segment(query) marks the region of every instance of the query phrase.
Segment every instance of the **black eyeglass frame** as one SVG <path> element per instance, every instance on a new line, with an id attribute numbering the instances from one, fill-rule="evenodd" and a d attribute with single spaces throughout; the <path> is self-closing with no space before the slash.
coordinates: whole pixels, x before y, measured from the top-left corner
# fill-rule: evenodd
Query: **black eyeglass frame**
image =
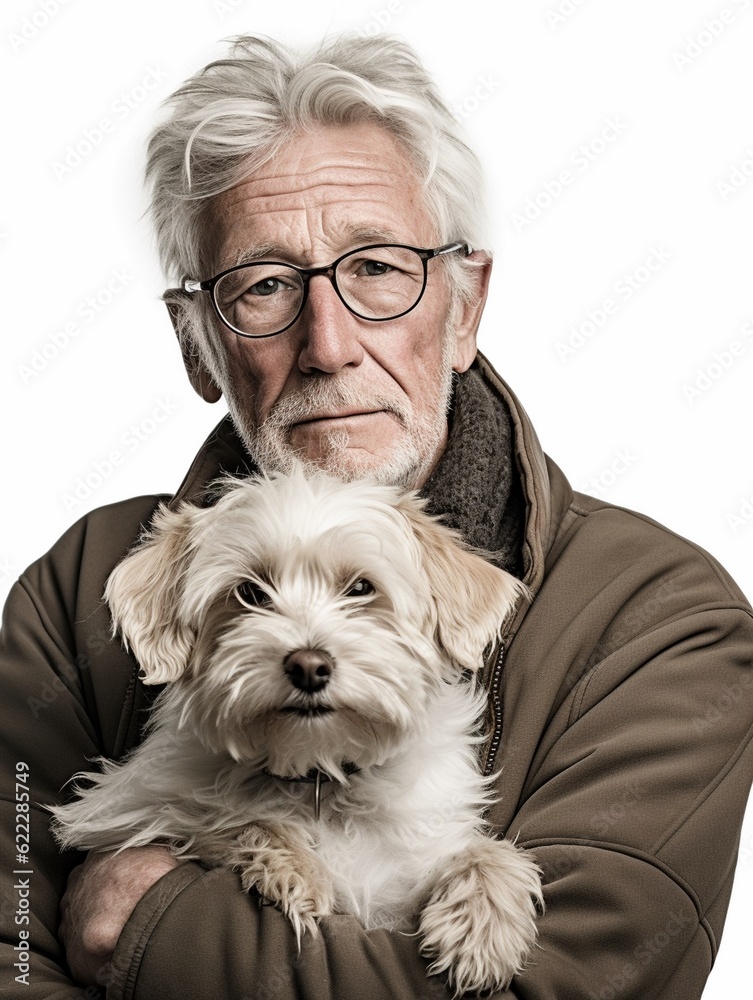
<path id="1" fill-rule="evenodd" d="M 291 327 L 298 320 L 306 304 L 310 278 L 320 275 L 328 277 L 340 300 L 353 315 L 372 322 L 386 322 L 402 317 L 416 308 L 425 293 L 428 277 L 428 260 L 453 253 L 461 253 L 467 257 L 475 251 L 467 242 L 457 241 L 437 248 L 422 248 L 396 243 L 379 243 L 366 245 L 347 252 L 328 265 L 314 268 L 305 268 L 285 262 L 270 260 L 249 261 L 226 269 L 209 279 L 200 281 L 184 277 L 180 289 L 166 291 L 163 296 L 166 300 L 174 290 L 191 295 L 199 291 L 209 293 L 213 308 L 218 318 L 225 326 L 238 335 L 248 339 L 264 339 L 281 334 Z M 417 299 L 408 309 L 389 317 L 379 319 L 360 314 L 347 303 L 337 284 L 336 269 L 342 261 L 356 254 L 391 247 L 413 251 L 423 262 L 423 284 Z M 300 305 L 293 319 L 278 331 L 266 334 L 250 334 L 237 329 L 224 317 L 216 299 L 216 288 L 221 279 L 234 272 L 256 265 L 276 265 L 292 269 L 302 277 L 303 289 Z"/>

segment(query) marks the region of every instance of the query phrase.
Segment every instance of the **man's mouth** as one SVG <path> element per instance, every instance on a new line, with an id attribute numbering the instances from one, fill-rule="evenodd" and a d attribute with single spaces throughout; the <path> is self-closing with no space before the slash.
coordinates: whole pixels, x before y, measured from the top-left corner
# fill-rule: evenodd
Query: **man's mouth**
<path id="1" fill-rule="evenodd" d="M 333 421 L 372 416 L 377 413 L 386 412 L 380 409 L 372 410 L 353 410 L 338 412 L 330 412 L 311 415 L 296 421 L 296 425 L 307 425 L 329 421 Z"/>

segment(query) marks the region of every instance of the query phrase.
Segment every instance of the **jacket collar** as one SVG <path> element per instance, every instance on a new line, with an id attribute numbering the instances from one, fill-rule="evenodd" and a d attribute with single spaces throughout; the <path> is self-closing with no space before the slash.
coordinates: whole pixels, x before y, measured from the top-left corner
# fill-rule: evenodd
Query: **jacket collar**
<path id="1" fill-rule="evenodd" d="M 484 356 L 479 352 L 477 361 L 493 389 L 507 405 L 513 424 L 513 448 L 527 510 L 523 557 L 525 574 L 523 580 L 533 593 L 538 590 L 544 577 L 546 558 L 553 544 L 563 518 L 573 499 L 573 491 L 562 471 L 544 452 L 532 423 L 517 397 Z"/>

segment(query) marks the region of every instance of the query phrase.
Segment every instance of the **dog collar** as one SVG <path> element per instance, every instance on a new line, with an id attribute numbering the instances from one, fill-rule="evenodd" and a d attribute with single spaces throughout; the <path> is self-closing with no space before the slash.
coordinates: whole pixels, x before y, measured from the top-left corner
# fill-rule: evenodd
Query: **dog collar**
<path id="1" fill-rule="evenodd" d="M 315 818 L 318 822 L 320 816 L 321 794 L 321 786 L 323 782 L 332 781 L 330 775 L 317 768 L 312 768 L 303 775 L 286 776 L 277 774 L 264 767 L 263 772 L 270 777 L 289 782 L 314 784 L 315 788 L 314 802 L 315 808 Z M 359 772 L 359 767 L 353 763 L 345 761 L 342 765 L 343 772 L 348 776 Z"/>

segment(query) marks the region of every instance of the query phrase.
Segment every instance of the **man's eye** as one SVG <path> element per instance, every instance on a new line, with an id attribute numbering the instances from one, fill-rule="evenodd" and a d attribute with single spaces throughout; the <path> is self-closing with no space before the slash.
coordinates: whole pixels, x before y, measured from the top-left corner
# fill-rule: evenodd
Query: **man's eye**
<path id="1" fill-rule="evenodd" d="M 272 600 L 268 593 L 252 581 L 245 581 L 235 587 L 235 594 L 241 603 L 250 608 L 268 608 L 272 606 Z"/>
<path id="2" fill-rule="evenodd" d="M 270 277 L 259 281 L 251 285 L 246 289 L 245 294 L 263 297 L 269 296 L 289 288 L 281 279 Z"/>
<path id="3" fill-rule="evenodd" d="M 369 581 L 363 578 L 360 578 L 353 583 L 345 593 L 345 597 L 362 597 L 370 595 L 374 593 L 375 589 Z"/>
<path id="4" fill-rule="evenodd" d="M 359 271 L 362 275 L 369 276 L 382 276 L 396 269 L 386 262 L 375 260 L 365 260 L 360 266 Z"/>

